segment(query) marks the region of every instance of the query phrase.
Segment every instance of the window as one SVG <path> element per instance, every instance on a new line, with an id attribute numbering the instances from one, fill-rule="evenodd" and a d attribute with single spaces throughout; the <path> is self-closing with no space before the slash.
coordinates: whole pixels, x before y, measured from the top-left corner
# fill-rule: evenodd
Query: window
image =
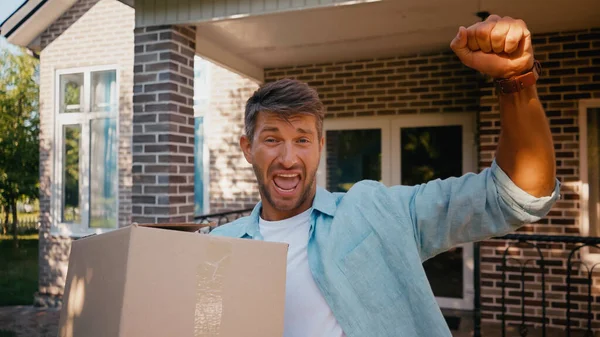
<path id="1" fill-rule="evenodd" d="M 194 155 L 194 167 L 195 171 L 194 182 L 194 209 L 195 215 L 207 214 L 209 210 L 208 185 L 208 172 L 209 156 L 208 147 L 204 131 L 206 129 L 210 98 L 210 73 L 211 63 L 199 56 L 195 56 L 194 69 L 194 106 L 195 128 Z"/>
<path id="2" fill-rule="evenodd" d="M 579 116 L 580 130 L 580 157 L 581 197 L 581 234 L 584 236 L 593 236 L 600 237 L 600 100 L 582 100 L 580 103 L 580 112 Z M 592 249 L 586 252 L 589 258 L 600 261 L 600 251 Z"/>
<path id="3" fill-rule="evenodd" d="M 116 68 L 97 68 L 92 69 L 65 71 L 57 72 L 56 84 L 55 137 L 54 143 L 55 163 L 55 181 L 53 197 L 55 226 L 57 230 L 73 235 L 84 234 L 99 230 L 117 228 L 118 224 L 118 121 L 118 78 Z"/>
<path id="4" fill-rule="evenodd" d="M 381 144 L 382 134 L 382 130 L 377 128 L 370 128 L 368 129 L 355 129 L 327 130 L 325 136 L 327 153 L 326 157 L 327 165 L 327 189 L 331 192 L 346 192 L 353 186 L 355 182 L 366 179 L 370 180 L 381 181 L 382 171 L 381 165 L 382 157 L 382 148 Z"/>

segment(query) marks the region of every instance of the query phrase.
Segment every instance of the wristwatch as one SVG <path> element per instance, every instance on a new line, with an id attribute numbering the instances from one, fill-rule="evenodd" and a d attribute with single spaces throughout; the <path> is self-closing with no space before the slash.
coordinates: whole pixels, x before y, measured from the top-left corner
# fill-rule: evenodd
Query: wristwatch
<path id="1" fill-rule="evenodd" d="M 540 61 L 534 60 L 534 64 L 531 70 L 523 74 L 506 79 L 495 79 L 494 81 L 497 94 L 510 94 L 519 92 L 525 88 L 530 86 L 535 85 L 541 73 L 541 66 Z"/>

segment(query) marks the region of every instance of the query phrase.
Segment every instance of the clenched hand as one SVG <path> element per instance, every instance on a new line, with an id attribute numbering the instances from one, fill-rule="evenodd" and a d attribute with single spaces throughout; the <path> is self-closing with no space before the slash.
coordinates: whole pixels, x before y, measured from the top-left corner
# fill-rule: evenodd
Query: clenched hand
<path id="1" fill-rule="evenodd" d="M 490 15 L 485 21 L 474 24 L 467 28 L 460 27 L 457 35 L 452 41 L 450 45 L 452 49 L 463 63 L 467 66 L 495 78 L 507 78 L 519 75 L 528 71 L 533 67 L 534 59 L 530 33 L 524 21 L 507 17 L 500 17 L 496 15 Z"/>

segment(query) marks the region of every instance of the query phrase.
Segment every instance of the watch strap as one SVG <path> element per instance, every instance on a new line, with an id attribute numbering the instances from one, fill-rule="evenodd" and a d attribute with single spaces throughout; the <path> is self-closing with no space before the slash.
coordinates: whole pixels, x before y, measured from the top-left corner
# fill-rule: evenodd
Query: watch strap
<path id="1" fill-rule="evenodd" d="M 495 84 L 496 90 L 499 94 L 510 94 L 518 92 L 529 86 L 535 85 L 541 73 L 541 66 L 540 61 L 534 60 L 534 65 L 532 69 L 526 73 L 506 79 L 498 79 L 494 80 Z"/>

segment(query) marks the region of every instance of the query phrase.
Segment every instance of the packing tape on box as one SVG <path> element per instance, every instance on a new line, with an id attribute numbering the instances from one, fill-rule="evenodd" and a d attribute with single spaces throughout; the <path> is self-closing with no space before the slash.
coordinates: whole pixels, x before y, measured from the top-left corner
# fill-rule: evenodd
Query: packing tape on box
<path id="1" fill-rule="evenodd" d="M 225 275 L 231 263 L 232 247 L 230 242 L 219 240 L 211 240 L 207 248 L 207 255 L 205 261 L 197 267 L 196 276 L 196 301 L 194 323 L 194 337 L 200 337 L 219 336 L 220 334 L 223 309 L 223 296 Z"/>

